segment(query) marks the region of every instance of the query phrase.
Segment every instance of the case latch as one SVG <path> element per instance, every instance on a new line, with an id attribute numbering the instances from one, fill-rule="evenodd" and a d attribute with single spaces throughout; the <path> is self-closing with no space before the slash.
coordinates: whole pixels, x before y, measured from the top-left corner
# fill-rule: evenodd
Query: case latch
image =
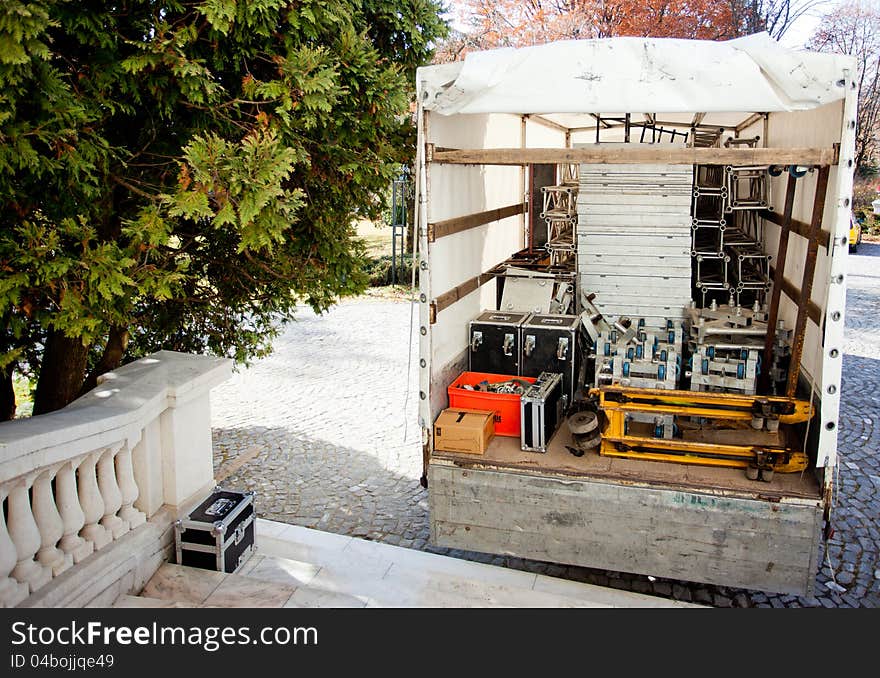
<path id="1" fill-rule="evenodd" d="M 569 345 L 569 340 L 565 337 L 561 337 L 558 342 L 557 355 L 557 359 L 563 362 L 566 358 Z"/>
<path id="2" fill-rule="evenodd" d="M 471 351 L 476 352 L 482 343 L 482 332 L 474 331 L 472 335 L 471 342 Z"/>
<path id="3" fill-rule="evenodd" d="M 503 345 L 503 351 L 505 356 L 513 356 L 514 338 L 514 334 L 505 334 Z"/>

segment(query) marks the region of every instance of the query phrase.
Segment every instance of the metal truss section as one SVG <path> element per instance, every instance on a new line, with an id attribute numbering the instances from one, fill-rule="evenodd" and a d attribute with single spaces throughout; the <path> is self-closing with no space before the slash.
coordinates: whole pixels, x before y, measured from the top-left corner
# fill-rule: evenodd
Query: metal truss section
<path id="1" fill-rule="evenodd" d="M 577 186 L 563 185 L 558 185 L 554 186 L 546 186 L 542 187 L 543 201 L 543 208 L 540 215 L 542 219 L 559 218 L 576 218 L 577 214 L 576 203 L 578 190 Z"/>
<path id="2" fill-rule="evenodd" d="M 768 209 L 770 204 L 770 188 L 768 166 L 753 167 L 743 166 L 725 166 L 727 191 L 726 211 L 757 209 Z"/>

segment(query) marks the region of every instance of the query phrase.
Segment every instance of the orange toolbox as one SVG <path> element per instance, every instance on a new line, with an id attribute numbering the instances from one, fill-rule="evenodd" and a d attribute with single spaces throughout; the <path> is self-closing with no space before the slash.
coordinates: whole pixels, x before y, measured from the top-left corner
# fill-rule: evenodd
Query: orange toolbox
<path id="1" fill-rule="evenodd" d="M 448 386 L 449 406 L 455 408 L 478 410 L 491 410 L 495 412 L 495 435 L 520 437 L 521 433 L 520 412 L 521 395 L 510 393 L 497 393 L 485 391 L 475 391 L 460 387 L 464 385 L 476 386 L 482 382 L 495 383 L 517 380 L 534 384 L 537 378 L 511 375 L 504 375 L 465 371 Z"/>

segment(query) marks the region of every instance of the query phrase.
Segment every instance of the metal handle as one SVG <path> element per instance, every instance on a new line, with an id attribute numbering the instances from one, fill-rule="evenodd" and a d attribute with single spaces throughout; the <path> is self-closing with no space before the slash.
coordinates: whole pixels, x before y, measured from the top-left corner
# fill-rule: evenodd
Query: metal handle
<path id="1" fill-rule="evenodd" d="M 561 361 L 566 359 L 569 342 L 568 338 L 562 337 L 559 340 L 557 350 L 557 359 Z"/>
<path id="2" fill-rule="evenodd" d="M 503 351 L 505 356 L 513 356 L 514 334 L 505 334 L 503 346 Z"/>
<path id="3" fill-rule="evenodd" d="M 471 339 L 471 351 L 476 352 L 482 343 L 482 332 L 473 332 Z"/>
<path id="4" fill-rule="evenodd" d="M 237 528 L 234 539 L 234 544 L 237 545 L 241 542 L 244 537 L 246 529 L 246 525 L 242 525 Z"/>
<path id="5" fill-rule="evenodd" d="M 536 337 L 533 335 L 526 335 L 524 343 L 524 353 L 527 357 L 531 356 L 536 344 Z"/>

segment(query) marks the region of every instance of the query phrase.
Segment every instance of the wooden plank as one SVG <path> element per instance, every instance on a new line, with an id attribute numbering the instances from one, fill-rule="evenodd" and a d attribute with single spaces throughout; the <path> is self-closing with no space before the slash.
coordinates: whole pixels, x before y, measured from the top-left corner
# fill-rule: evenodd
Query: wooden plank
<path id="1" fill-rule="evenodd" d="M 436 239 L 457 233 L 523 213 L 527 207 L 522 203 L 503 207 L 432 223 L 428 225 L 428 241 L 433 243 Z"/>
<path id="2" fill-rule="evenodd" d="M 764 113 L 754 113 L 744 120 L 735 127 L 735 131 L 738 133 L 744 130 L 759 121 L 763 119 L 765 115 Z"/>
<path id="3" fill-rule="evenodd" d="M 790 223 L 790 231 L 806 238 L 809 237 L 809 233 L 810 225 L 804 222 L 798 220 L 792 219 Z M 758 215 L 766 220 L 777 225 L 782 226 L 783 220 L 783 214 L 765 210 L 761 210 Z M 826 230 L 821 230 L 818 237 L 819 245 L 827 250 L 829 247 L 832 236 L 830 232 Z"/>
<path id="4" fill-rule="evenodd" d="M 723 497 L 694 492 L 541 476 L 430 465 L 429 492 L 432 538 L 437 545 L 585 566 L 725 585 L 804 595 L 811 595 L 817 564 L 821 511 L 820 507 Z"/>
<path id="5" fill-rule="evenodd" d="M 433 303 L 438 313 L 472 292 L 476 290 L 488 281 L 492 280 L 495 276 L 488 273 L 483 273 L 474 277 L 455 287 L 447 292 L 436 297 Z"/>
<path id="6" fill-rule="evenodd" d="M 469 475 L 437 488 L 438 493 L 457 501 L 471 501 L 477 494 L 485 505 L 517 505 L 517 524 L 524 530 L 531 526 L 540 532 L 555 530 L 567 522 L 582 528 L 588 526 L 592 534 L 614 535 L 605 532 L 620 512 L 616 505 L 621 495 L 612 485 L 578 483 L 577 489 L 569 485 L 555 488 L 524 486 L 521 480 L 512 488 L 483 473 Z M 632 496 L 631 501 L 638 514 L 633 516 L 630 529 L 635 532 L 637 525 L 650 531 L 655 520 L 662 520 L 665 524 L 697 532 L 707 529 L 738 533 L 750 539 L 766 532 L 767 519 L 775 519 L 775 533 L 796 540 L 804 539 L 802 514 L 774 511 L 771 502 L 755 502 L 756 509 L 750 512 L 743 509 L 738 500 L 696 495 L 686 496 L 680 493 L 669 495 L 646 490 Z M 492 515 L 493 509 L 486 509 L 480 516 L 473 516 L 472 524 L 491 526 L 497 522 L 498 515 Z M 497 506 L 499 513 L 510 511 L 510 506 Z M 557 519 L 564 514 L 571 516 L 571 521 Z M 553 501 L 548 503 L 548 489 L 553 493 Z"/>
<path id="7" fill-rule="evenodd" d="M 836 148 L 717 148 L 661 147 L 633 144 L 631 149 L 615 145 L 595 144 L 591 147 L 568 148 L 527 148 L 455 149 L 435 147 L 428 149 L 426 156 L 430 162 L 453 164 L 519 165 L 535 163 L 573 163 L 628 164 L 651 163 L 687 165 L 695 164 L 752 165 L 788 164 L 824 166 L 837 163 Z"/>
<path id="8" fill-rule="evenodd" d="M 546 535 L 483 527 L 431 519 L 432 543 L 442 547 L 519 557 L 529 559 L 615 571 L 633 572 L 672 579 L 798 595 L 811 595 L 814 576 L 813 569 L 765 561 L 761 563 L 731 560 L 727 560 L 710 547 L 697 545 L 689 552 L 677 542 L 663 544 L 657 549 L 616 547 L 606 541 L 594 541 L 576 535 L 564 540 Z M 804 554 L 805 560 L 811 560 L 810 554 Z"/>
<path id="9" fill-rule="evenodd" d="M 789 278 L 783 278 L 782 285 L 782 292 L 790 299 L 796 303 L 800 297 L 800 290 Z M 808 318 L 814 322 L 817 326 L 821 327 L 822 316 L 822 312 L 820 308 L 814 301 L 810 300 L 807 307 Z M 775 269 L 772 265 L 770 268 L 771 277 L 775 276 Z"/>

